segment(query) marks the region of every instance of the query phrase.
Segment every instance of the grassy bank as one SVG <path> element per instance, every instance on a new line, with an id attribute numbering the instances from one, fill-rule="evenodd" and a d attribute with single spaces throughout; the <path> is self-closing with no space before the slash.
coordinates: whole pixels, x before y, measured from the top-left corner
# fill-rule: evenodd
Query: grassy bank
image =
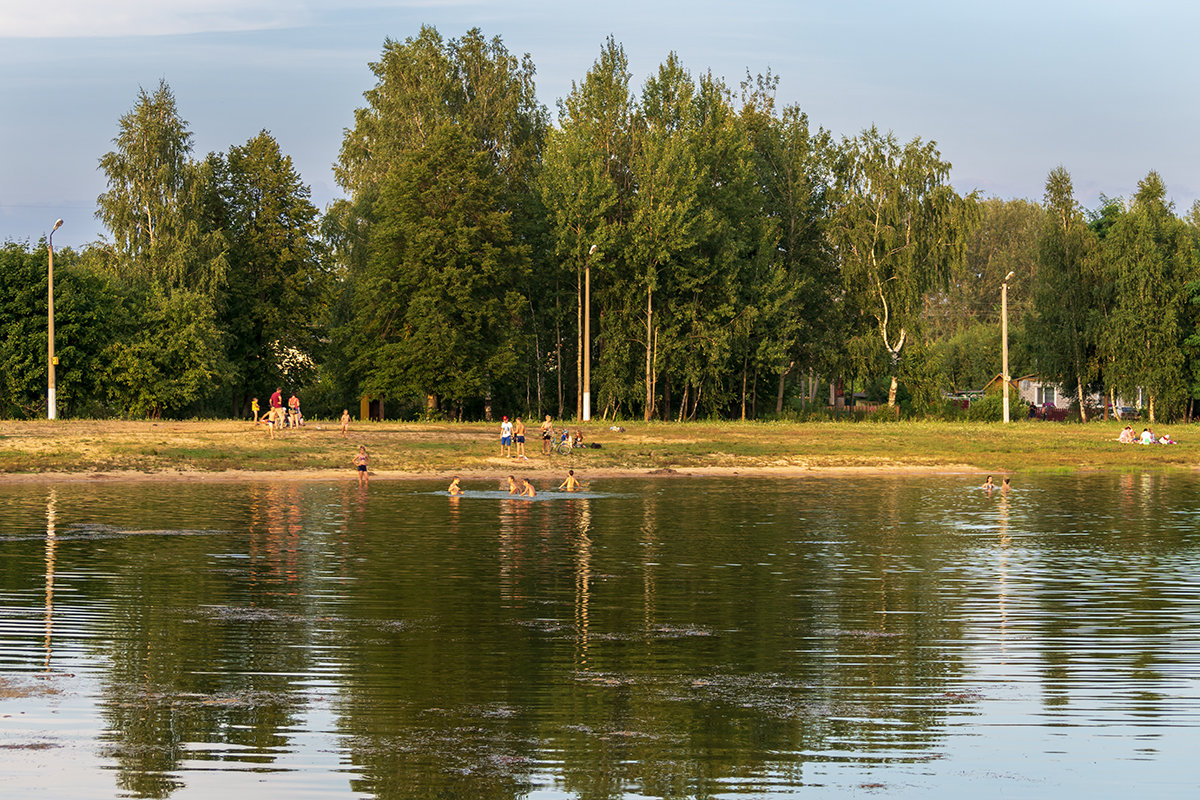
<path id="1" fill-rule="evenodd" d="M 583 426 L 587 440 L 603 445 L 568 456 L 542 456 L 536 432 L 531 432 L 527 448 L 531 460 L 517 464 L 499 457 L 498 425 L 483 423 L 353 423 L 347 440 L 342 438 L 337 423 L 316 421 L 299 430 L 282 432 L 272 440 L 262 426 L 232 421 L 66 421 L 0 422 L 0 473 L 137 473 L 245 471 L 254 472 L 347 470 L 359 443 L 369 448 L 372 471 L 441 474 L 452 472 L 502 473 L 513 469 L 556 470 L 568 468 L 632 471 L 713 467 L 736 468 L 825 468 L 964 467 L 989 471 L 1120 470 L 1191 469 L 1200 453 L 1200 427 L 1155 426 L 1181 442 L 1173 446 L 1118 445 L 1121 423 L 1099 422 L 1086 425 L 1020 421 L 1010 425 L 936 422 L 852 423 L 622 423 L 624 431 L 611 431 L 600 421 Z"/>

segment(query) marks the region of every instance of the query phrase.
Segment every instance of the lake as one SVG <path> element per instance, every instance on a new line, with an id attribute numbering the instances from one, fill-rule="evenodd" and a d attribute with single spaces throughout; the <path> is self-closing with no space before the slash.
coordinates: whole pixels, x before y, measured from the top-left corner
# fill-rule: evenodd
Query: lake
<path id="1" fill-rule="evenodd" d="M 542 490 L 535 499 L 509 498 L 494 481 L 466 481 L 467 496 L 448 498 L 444 482 L 229 482 L 12 483 L 0 485 L 0 766 L 6 797 L 103 798 L 530 798 L 1051 797 L 1196 797 L 1200 772 L 1200 480 L 1189 474 L 1017 475 L 1012 493 L 984 492 L 974 474 L 871 477 L 609 479 L 592 481 L 580 496 Z"/>

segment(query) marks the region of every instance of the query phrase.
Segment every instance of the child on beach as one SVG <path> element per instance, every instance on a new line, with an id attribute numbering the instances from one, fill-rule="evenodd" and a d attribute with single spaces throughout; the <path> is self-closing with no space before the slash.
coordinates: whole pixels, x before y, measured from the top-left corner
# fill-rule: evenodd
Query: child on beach
<path id="1" fill-rule="evenodd" d="M 501 425 L 501 457 L 511 457 L 511 449 L 513 433 L 513 426 L 506 415 L 504 416 Z"/>
<path id="2" fill-rule="evenodd" d="M 341 419 L 341 431 L 343 438 L 348 438 L 348 426 L 350 422 L 350 417 L 348 409 L 344 409 Z"/>
<path id="3" fill-rule="evenodd" d="M 359 486 L 365 486 L 369 484 L 368 463 L 368 455 L 365 446 L 360 445 L 359 450 L 353 460 L 358 472 L 358 476 Z"/>

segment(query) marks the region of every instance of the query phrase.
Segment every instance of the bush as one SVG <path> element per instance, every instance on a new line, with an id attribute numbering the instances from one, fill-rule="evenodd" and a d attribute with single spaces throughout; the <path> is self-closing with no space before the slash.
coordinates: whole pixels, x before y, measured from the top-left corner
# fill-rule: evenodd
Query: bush
<path id="1" fill-rule="evenodd" d="M 1003 396 L 998 393 L 989 393 L 982 398 L 972 402 L 966 413 L 966 419 L 970 421 L 987 422 L 998 422 L 1003 420 Z"/>

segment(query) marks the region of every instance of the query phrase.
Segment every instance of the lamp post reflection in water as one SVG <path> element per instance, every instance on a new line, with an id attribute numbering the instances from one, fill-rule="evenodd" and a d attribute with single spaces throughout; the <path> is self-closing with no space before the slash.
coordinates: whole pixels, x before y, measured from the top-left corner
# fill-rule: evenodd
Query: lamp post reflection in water
<path id="1" fill-rule="evenodd" d="M 1002 655 L 1006 655 L 1007 612 L 1008 590 L 1008 563 L 1011 545 L 1010 526 L 1010 491 L 1006 484 L 1001 491 L 998 508 L 999 518 L 999 533 L 998 584 L 998 601 L 1000 620 L 1000 650 Z"/>
<path id="2" fill-rule="evenodd" d="M 590 500 L 585 499 L 567 501 L 569 512 L 578 511 L 578 517 L 575 524 L 576 532 L 573 545 L 575 572 L 575 592 L 574 615 L 576 631 L 576 646 L 575 661 L 577 670 L 588 670 L 589 635 L 590 631 L 589 620 L 590 587 L 591 575 L 592 541 L 589 535 L 591 526 Z"/>
<path id="3" fill-rule="evenodd" d="M 47 497 L 46 525 L 45 564 L 45 598 L 44 607 L 45 637 L 44 646 L 45 652 L 44 669 L 49 672 L 52 653 L 54 575 L 55 567 L 57 542 L 56 537 L 56 519 L 57 489 L 52 486 Z"/>

